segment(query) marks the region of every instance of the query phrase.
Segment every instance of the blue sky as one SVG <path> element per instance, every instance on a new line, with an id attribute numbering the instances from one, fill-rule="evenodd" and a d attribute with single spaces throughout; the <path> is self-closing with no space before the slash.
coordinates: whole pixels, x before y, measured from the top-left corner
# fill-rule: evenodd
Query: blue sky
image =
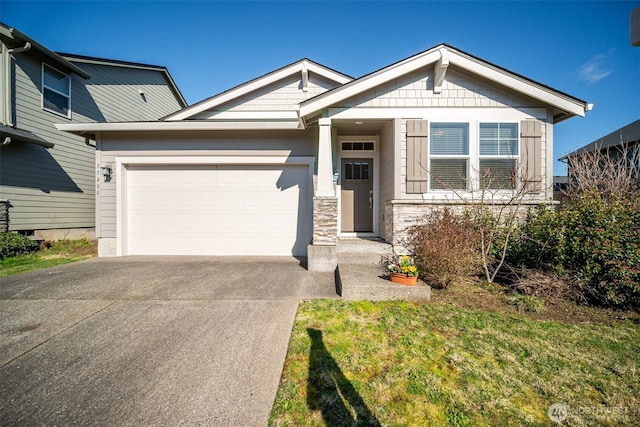
<path id="1" fill-rule="evenodd" d="M 354 77 L 363 75 L 443 42 L 595 105 L 585 118 L 573 118 L 556 125 L 554 154 L 556 158 L 640 118 L 640 47 L 631 47 L 629 39 L 630 12 L 640 1 L 616 1 L 445 2 L 355 1 L 262 2 L 178 1 L 86 1 L 64 2 L 10 1 L 0 0 L 0 21 L 14 27 L 55 51 L 167 66 L 189 104 L 193 103 L 297 60 L 306 57 Z M 565 173 L 564 165 L 555 161 L 554 174 Z"/>

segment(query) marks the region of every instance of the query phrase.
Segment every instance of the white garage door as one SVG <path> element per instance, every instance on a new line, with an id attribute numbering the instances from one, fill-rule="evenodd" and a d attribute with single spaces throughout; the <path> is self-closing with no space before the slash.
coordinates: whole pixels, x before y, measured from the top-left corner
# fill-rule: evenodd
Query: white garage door
<path id="1" fill-rule="evenodd" d="M 309 167 L 305 165 L 207 165 L 163 166 L 129 166 L 126 176 L 126 246 L 128 255 L 305 255 L 312 231 L 312 203 L 309 179 Z"/>

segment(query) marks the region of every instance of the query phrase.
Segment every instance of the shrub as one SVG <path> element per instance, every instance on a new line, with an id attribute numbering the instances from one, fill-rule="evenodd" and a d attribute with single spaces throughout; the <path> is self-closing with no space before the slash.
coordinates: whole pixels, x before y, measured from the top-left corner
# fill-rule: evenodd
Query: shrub
<path id="1" fill-rule="evenodd" d="M 516 294 L 507 298 L 506 299 L 507 304 L 514 306 L 518 312 L 524 312 L 539 313 L 544 311 L 544 300 L 538 297 L 531 295 Z"/>
<path id="2" fill-rule="evenodd" d="M 462 277 L 475 276 L 481 273 L 481 261 L 473 228 L 466 219 L 453 213 L 446 207 L 442 210 L 436 210 L 426 216 L 424 223 L 410 228 L 408 246 L 414 256 L 414 262 L 420 273 L 420 277 L 434 287 L 439 288 L 446 288 L 457 278 Z"/>
<path id="3" fill-rule="evenodd" d="M 30 253 L 39 250 L 39 243 L 21 235 L 13 232 L 0 232 L 0 259 L 3 259 L 7 257 Z"/>
<path id="4" fill-rule="evenodd" d="M 563 263 L 564 231 L 564 227 L 560 218 L 553 209 L 544 204 L 529 210 L 525 220 L 516 231 L 512 243 L 508 248 L 506 260 L 509 265 L 513 266 L 533 268 L 542 268 L 561 271 Z"/>
<path id="5" fill-rule="evenodd" d="M 507 261 L 510 265 L 551 270 L 571 280 L 573 290 L 587 298 L 592 303 L 604 305 L 640 307 L 640 207 L 632 201 L 603 195 L 596 191 L 586 191 L 577 196 L 558 214 L 549 209 L 539 208 L 530 212 L 510 249 Z"/>
<path id="6" fill-rule="evenodd" d="M 586 192 L 575 200 L 559 215 L 563 226 L 564 241 L 561 247 L 562 257 L 562 266 L 568 271 L 572 272 L 582 285 L 588 296 L 596 302 L 609 305 L 640 307 L 640 208 L 633 203 L 620 199 L 605 201 L 597 192 Z"/>

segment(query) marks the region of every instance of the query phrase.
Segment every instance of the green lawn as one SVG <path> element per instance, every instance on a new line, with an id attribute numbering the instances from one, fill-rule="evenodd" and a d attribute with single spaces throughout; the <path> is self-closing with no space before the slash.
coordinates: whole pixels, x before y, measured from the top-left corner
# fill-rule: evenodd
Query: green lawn
<path id="1" fill-rule="evenodd" d="M 640 417 L 640 328 L 631 320 L 616 321 L 613 326 L 592 323 L 578 324 L 533 320 L 523 315 L 506 312 L 490 312 L 433 304 L 352 302 L 320 300 L 301 304 L 294 326 L 282 378 L 270 419 L 271 426 L 323 426 L 372 425 L 395 426 L 439 426 L 554 425 L 546 413 L 553 403 L 565 403 L 568 415 L 563 425 L 585 426 L 608 425 L 638 425 Z"/>
<path id="2" fill-rule="evenodd" d="M 96 247 L 96 243 L 84 239 L 80 240 L 63 240 L 52 243 L 50 247 L 30 254 L 0 259 L 0 277 L 4 277 L 29 271 L 82 260 L 96 256 L 97 252 Z"/>

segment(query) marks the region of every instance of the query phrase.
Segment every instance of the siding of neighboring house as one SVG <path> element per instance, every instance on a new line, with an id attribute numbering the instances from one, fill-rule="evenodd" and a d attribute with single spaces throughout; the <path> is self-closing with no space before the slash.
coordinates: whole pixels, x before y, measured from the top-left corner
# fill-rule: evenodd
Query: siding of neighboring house
<path id="1" fill-rule="evenodd" d="M 77 109 L 82 113 L 90 111 L 97 106 L 104 121 L 111 122 L 156 120 L 183 107 L 176 98 L 163 72 L 151 69 L 125 67 L 123 66 L 94 64 L 76 61 L 67 56 L 69 61 L 80 67 L 91 75 L 91 79 L 86 81 L 87 93 L 90 97 L 83 98 L 81 104 L 78 100 Z"/>
<path id="2" fill-rule="evenodd" d="M 18 128 L 29 131 L 55 144 L 50 150 L 37 145 L 20 142 L 12 143 L 0 150 L 0 198 L 10 200 L 10 230 L 33 230 L 91 228 L 95 226 L 95 185 L 96 169 L 100 168 L 94 161 L 95 149 L 86 145 L 84 138 L 56 130 L 55 123 L 78 123 L 125 120 L 145 120 L 161 117 L 182 107 L 181 103 L 168 87 L 161 72 L 120 68 L 103 65 L 76 64 L 87 71 L 93 77 L 87 81 L 71 73 L 71 119 L 42 110 L 42 64 L 44 60 L 34 50 L 15 56 L 15 123 Z M 147 94 L 145 103 L 137 91 L 139 86 Z"/>
<path id="3" fill-rule="evenodd" d="M 10 199 L 10 230 L 23 230 L 71 228 L 89 228 L 94 226 L 94 167 L 93 163 L 94 149 L 86 145 L 83 138 L 57 131 L 54 127 L 55 123 L 98 121 L 102 118 L 97 108 L 89 110 L 84 115 L 78 114 L 75 98 L 81 99 L 85 96 L 84 79 L 71 74 L 71 120 L 42 109 L 41 91 L 42 79 L 42 60 L 36 55 L 27 53 L 15 55 L 15 123 L 17 127 L 31 132 L 55 144 L 54 148 L 50 149 L 18 141 L 0 149 L 1 187 L 2 198 Z"/>
<path id="4" fill-rule="evenodd" d="M 246 131 L 242 132 L 220 131 L 213 135 L 207 134 L 183 132 L 175 134 L 163 134 L 162 136 L 150 134 L 106 134 L 98 141 L 97 163 L 115 165 L 116 157 L 173 157 L 212 156 L 248 156 L 252 157 L 267 156 L 315 156 L 317 137 L 317 130 L 297 130 L 293 131 Z M 97 202 L 100 214 L 99 227 L 96 231 L 96 236 L 103 239 L 116 238 L 116 191 L 118 180 L 117 172 L 114 167 L 111 182 L 100 181 Z"/>
<path id="5" fill-rule="evenodd" d="M 297 73 L 279 81 L 263 87 L 257 90 L 226 103 L 216 107 L 214 112 L 229 111 L 296 111 L 299 103 L 336 87 L 338 84 L 323 78 L 313 73 L 309 73 L 307 91 L 302 91 L 301 73 Z M 196 116 L 195 119 L 205 119 L 211 117 L 212 111 L 206 111 Z"/>

